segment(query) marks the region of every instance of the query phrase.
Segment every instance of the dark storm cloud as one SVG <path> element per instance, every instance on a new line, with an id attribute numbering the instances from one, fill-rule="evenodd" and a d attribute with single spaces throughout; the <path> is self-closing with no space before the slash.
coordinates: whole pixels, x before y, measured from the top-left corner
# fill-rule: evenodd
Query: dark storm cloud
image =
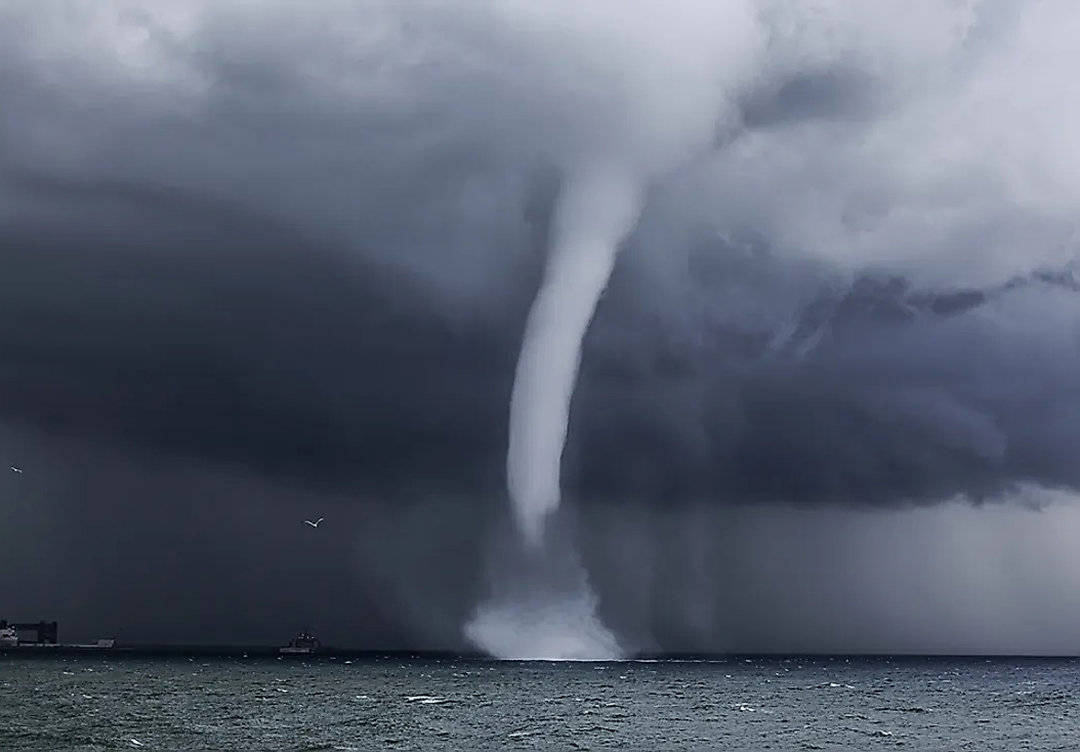
<path id="1" fill-rule="evenodd" d="M 358 587 L 376 612 L 371 641 L 454 645 L 482 570 L 483 530 L 501 510 L 507 407 L 520 334 L 539 275 L 562 171 L 594 151 L 642 152 L 656 178 L 587 338 L 563 481 L 586 526 L 613 525 L 613 504 L 638 532 L 670 509 L 670 540 L 686 533 L 682 516 L 745 502 L 886 508 L 1015 496 L 1037 488 L 1079 488 L 1080 390 L 1076 383 L 1080 303 L 1073 268 L 1079 165 L 1071 135 L 1077 109 L 1058 55 L 1073 55 L 1076 11 L 1058 2 L 1019 12 L 926 0 L 909 14 L 901 2 L 871 11 L 825 5 L 817 16 L 794 3 L 745 3 L 757 31 L 716 59 L 724 71 L 714 90 L 694 80 L 717 110 L 713 151 L 681 148 L 685 133 L 670 124 L 698 119 L 697 103 L 666 97 L 697 58 L 679 56 L 697 44 L 666 10 L 643 5 L 618 27 L 565 5 L 549 12 L 506 7 L 335 3 L 308 15 L 279 2 L 262 6 L 116 3 L 11 3 L 0 14 L 0 412 L 7 453 L 45 468 L 78 456 L 85 475 L 58 480 L 34 524 L 64 539 L 41 553 L 35 576 L 48 583 L 47 550 L 84 572 L 102 549 L 119 552 L 88 581 L 70 583 L 72 602 L 120 604 L 126 561 L 151 559 L 152 581 L 179 595 L 185 566 L 205 577 L 252 516 L 295 521 L 315 500 L 346 518 L 363 542 L 305 551 L 312 576 L 326 566 L 374 572 L 359 584 L 340 571 L 325 598 Z M 258 563 L 290 543 L 289 532 L 237 544 L 240 578 L 254 605 L 274 600 L 276 568 L 261 582 Z M 635 595 L 618 578 L 620 552 L 593 553 L 590 566 L 625 624 Z M 658 543 L 656 593 L 683 577 L 677 543 Z M 649 627 L 662 644 L 717 644 L 719 632 L 686 635 L 672 622 Z M 149 556 L 145 534 L 178 531 L 177 565 Z M 219 631 L 272 639 L 272 607 Z M 228 508 L 228 532 L 197 542 L 208 517 Z M 128 518 L 129 537 L 99 523 L 95 513 Z M 215 613 L 188 602 L 192 623 L 210 629 Z M 686 601 L 658 596 L 649 607 L 679 613 Z M 161 619 L 144 632 L 180 640 Z M 33 553 L 22 546 L 5 571 Z M 224 586 L 214 598 L 241 597 Z"/>
<path id="2" fill-rule="evenodd" d="M 390 53 L 391 39 L 448 64 L 469 21 L 378 10 L 368 54 L 350 69 L 332 51 L 343 41 L 311 18 L 286 31 L 293 17 L 277 5 L 257 21 L 230 8 L 204 17 L 175 8 L 158 16 L 129 8 L 116 16 L 81 5 L 72 22 L 13 8 L 5 92 L 3 190 L 10 206 L 0 236 L 4 257 L 2 408 L 6 417 L 51 430 L 115 440 L 183 456 L 240 462 L 292 482 L 375 488 L 494 492 L 499 487 L 507 394 L 523 318 L 543 253 L 559 173 L 541 157 L 545 134 L 561 139 L 573 122 L 526 124 L 506 119 L 506 80 L 488 61 L 430 73 Z M 590 334 L 574 420 L 566 486 L 587 497 L 902 503 L 999 494 L 1020 480 L 1070 486 L 1078 480 L 1056 443 L 1074 437 L 1067 422 L 1045 443 L 1031 427 L 1033 410 L 1059 416 L 1072 410 L 1071 357 L 1060 357 L 1049 373 L 1028 351 L 1056 346 L 1056 338 L 1038 330 L 1031 296 L 1070 316 L 1076 302 L 1047 291 L 1072 277 L 1042 268 L 987 288 L 954 273 L 932 286 L 842 263 L 789 261 L 775 232 L 759 225 L 750 246 L 650 231 L 673 226 L 661 195 L 645 217 Z M 773 72 L 741 93 L 745 138 L 844 121 L 890 120 L 878 104 L 902 96 L 902 77 L 861 48 L 816 49 L 803 70 L 775 30 Z M 85 65 L 77 85 L 68 58 L 38 55 L 29 28 L 58 40 L 85 31 L 71 54 Z M 1027 327 L 1023 351 L 1001 350 L 999 327 Z M 457 30 L 432 52 L 432 29 Z M 994 379 L 1008 377 L 1021 387 L 995 390 Z M 475 117 L 495 112 L 494 132 Z M 882 195 L 862 209 L 877 215 Z"/>
<path id="3" fill-rule="evenodd" d="M 419 474 L 439 486 L 461 490 L 475 483 L 501 449 L 499 398 L 508 393 L 507 371 L 513 352 L 509 331 L 479 319 L 454 321 L 427 307 L 424 286 L 406 272 L 351 261 L 263 218 L 167 192 L 113 184 L 91 186 L 49 186 L 60 201 L 93 191 L 99 226 L 85 220 L 76 228 L 36 225 L 18 228 L 2 239 L 6 272 L 2 284 L 4 375 L 0 387 L 6 415 L 53 429 L 127 441 L 181 454 L 247 462 L 268 473 L 400 484 Z M 139 228 L 105 205 L 116 199 L 153 227 Z M 122 233 L 109 229 L 119 219 Z"/>
<path id="4" fill-rule="evenodd" d="M 54 227 L 27 227 L 5 237 L 2 404 L 7 415 L 48 429 L 111 439 L 204 459 L 238 461 L 289 481 L 374 489 L 494 493 L 501 483 L 505 406 L 528 290 L 521 284 L 519 299 L 461 319 L 441 310 L 414 275 L 358 260 L 260 218 L 178 195 L 111 184 L 63 186 L 23 180 L 20 185 L 68 199 L 91 191 L 97 204 L 119 201 L 154 219 L 148 232 L 125 223 L 123 236 L 81 225 L 75 237 Z M 801 310 L 788 341 L 777 340 L 783 333 L 703 320 L 704 335 L 693 347 L 679 346 L 677 330 L 640 319 L 632 280 L 617 278 L 599 315 L 575 413 L 568 487 L 587 498 L 762 500 L 902 503 L 999 494 L 1020 480 L 1075 485 L 1074 462 L 1056 443 L 1070 443 L 1080 425 L 1052 437 L 1035 429 L 1079 402 L 1069 383 L 1074 360 L 1061 356 L 1050 373 L 1017 342 L 1001 350 L 983 291 L 919 292 L 899 278 L 862 277 L 843 292 L 824 290 Z M 1001 293 L 994 313 L 1026 321 L 1031 297 L 1073 307 L 1072 292 L 1040 281 Z M 758 287 L 765 298 L 774 295 L 768 260 L 718 270 L 726 286 Z M 1015 378 L 1020 394 L 995 394 L 993 380 Z M 721 295 L 707 276 L 697 295 Z M 1032 405 L 1047 389 L 1054 399 Z"/>
<path id="5" fill-rule="evenodd" d="M 1072 382 L 1077 366 L 1076 329 L 1048 332 L 1039 328 L 1046 308 L 1072 319 L 1080 305 L 1073 292 L 1035 281 L 1004 291 L 920 291 L 898 278 L 861 277 L 843 290 L 824 291 L 799 311 L 795 324 L 780 332 L 714 328 L 691 347 L 681 346 L 670 335 L 650 338 L 637 328 L 632 356 L 596 343 L 597 355 L 585 366 L 571 456 L 584 499 L 603 494 L 672 504 L 681 499 L 781 500 L 799 504 L 826 501 L 862 504 L 936 502 L 963 495 L 975 500 L 1003 496 L 1021 481 L 1076 488 L 1080 480 L 1069 449 L 1080 426 L 1073 418 L 1080 393 Z M 739 269 L 729 269 L 728 284 L 754 286 L 754 280 L 736 279 Z M 597 329 L 609 325 L 603 311 Z"/>
<path id="6" fill-rule="evenodd" d="M 404 273 L 352 261 L 252 217 L 189 217 L 188 208 L 164 211 L 150 238 L 125 226 L 125 237 L 96 237 L 84 227 L 76 239 L 42 226 L 9 235 L 5 254 L 2 401 L 6 415 L 45 428 L 160 448 L 162 452 L 245 464 L 292 482 L 412 491 L 496 493 L 501 481 L 505 410 L 527 291 L 513 304 L 462 320 L 439 312 L 422 283 Z M 1051 369 L 1030 355 L 1053 344 L 1003 339 L 996 323 L 1036 324 L 1038 304 L 1075 307 L 1074 294 L 1041 282 L 1001 293 L 991 307 L 982 291 L 923 293 L 896 279 L 860 278 L 843 293 L 824 291 L 800 311 L 791 335 L 702 320 L 703 335 L 693 347 L 678 343 L 683 332 L 637 318 L 633 283 L 617 279 L 599 313 L 573 422 L 567 486 L 584 498 L 614 496 L 671 502 L 681 499 L 896 502 L 996 495 L 1020 480 L 1070 486 L 1080 483 L 1067 449 L 1080 427 L 1060 423 L 1079 397 L 1070 383 L 1076 360 L 1058 352 Z M 726 285 L 763 285 L 761 295 L 771 295 L 768 261 L 725 270 Z M 146 214 L 152 199 L 136 202 Z"/>

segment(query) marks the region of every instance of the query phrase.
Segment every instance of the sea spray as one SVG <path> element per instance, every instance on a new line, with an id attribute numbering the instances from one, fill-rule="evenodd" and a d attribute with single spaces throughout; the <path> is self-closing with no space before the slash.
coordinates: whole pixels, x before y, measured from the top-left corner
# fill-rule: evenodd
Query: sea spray
<path id="1" fill-rule="evenodd" d="M 623 652 L 614 634 L 604 626 L 597 614 L 598 600 L 591 587 L 569 531 L 553 522 L 557 515 L 551 515 L 544 525 L 550 529 L 538 546 L 526 546 L 507 520 L 506 534 L 494 537 L 489 570 L 489 596 L 478 607 L 465 627 L 465 637 L 492 656 L 502 659 L 527 660 L 608 660 L 622 658 Z"/>

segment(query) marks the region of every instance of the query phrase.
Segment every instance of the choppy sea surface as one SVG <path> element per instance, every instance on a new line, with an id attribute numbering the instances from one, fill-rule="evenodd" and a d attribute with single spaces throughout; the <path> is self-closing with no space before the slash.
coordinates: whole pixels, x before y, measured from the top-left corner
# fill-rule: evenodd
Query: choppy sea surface
<path id="1" fill-rule="evenodd" d="M 733 658 L 696 662 L 550 663 L 384 658 L 282 660 L 271 658 L 147 658 L 103 656 L 0 657 L 0 751 L 45 752 L 131 749 L 240 751 L 271 750 L 570 750 L 581 749 L 678 750 L 1071 750 L 1080 749 L 1080 662 L 1073 660 L 898 658 Z"/>

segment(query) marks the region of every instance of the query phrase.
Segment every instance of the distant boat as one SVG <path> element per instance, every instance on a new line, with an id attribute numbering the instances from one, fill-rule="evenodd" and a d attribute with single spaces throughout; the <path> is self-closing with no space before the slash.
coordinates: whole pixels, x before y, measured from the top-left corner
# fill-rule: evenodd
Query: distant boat
<path id="1" fill-rule="evenodd" d="M 0 647 L 15 646 L 19 645 L 19 640 L 17 632 L 13 627 L 4 627 L 0 629 Z"/>
<path id="2" fill-rule="evenodd" d="M 304 655 L 316 653 L 320 649 L 321 645 L 320 641 L 314 636 L 305 632 L 301 632 L 286 645 L 279 648 L 279 654 L 295 654 Z"/>

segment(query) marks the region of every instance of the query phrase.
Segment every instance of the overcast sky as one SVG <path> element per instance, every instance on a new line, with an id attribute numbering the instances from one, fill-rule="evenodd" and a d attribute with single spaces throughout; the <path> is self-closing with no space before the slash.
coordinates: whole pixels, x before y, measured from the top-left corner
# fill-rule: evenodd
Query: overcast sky
<path id="1" fill-rule="evenodd" d="M 1080 232 L 1080 6 L 1071 1 L 960 0 L 640 2 L 277 2 L 10 1 L 0 5 L 0 466 L 0 619 L 61 618 L 61 636 L 209 642 L 281 641 L 308 625 L 339 645 L 463 648 L 462 625 L 481 597 L 507 525 L 504 470 L 508 402 L 521 333 L 547 250 L 552 210 L 565 174 L 588 160 L 623 160 L 645 178 L 645 200 L 586 339 L 564 463 L 565 514 L 609 625 L 631 648 L 681 650 L 898 650 L 1067 652 L 1080 650 L 1080 460 Z"/>

